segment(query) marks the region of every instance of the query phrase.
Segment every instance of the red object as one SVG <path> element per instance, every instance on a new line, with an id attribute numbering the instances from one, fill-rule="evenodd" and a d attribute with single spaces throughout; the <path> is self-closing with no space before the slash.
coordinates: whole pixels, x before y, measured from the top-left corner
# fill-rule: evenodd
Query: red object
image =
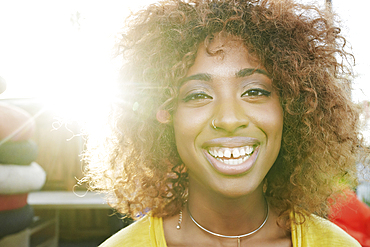
<path id="1" fill-rule="evenodd" d="M 339 199 L 337 204 L 334 204 L 329 215 L 329 219 L 334 223 L 340 227 L 353 237 L 364 247 L 370 247 L 370 208 L 364 203 L 359 200 L 354 192 L 349 191 L 343 199 Z"/>
<path id="2" fill-rule="evenodd" d="M 27 205 L 27 200 L 28 194 L 26 193 L 24 194 L 20 194 L 4 195 L 0 194 L 0 211 L 11 210 L 18 209 L 23 207 Z"/>

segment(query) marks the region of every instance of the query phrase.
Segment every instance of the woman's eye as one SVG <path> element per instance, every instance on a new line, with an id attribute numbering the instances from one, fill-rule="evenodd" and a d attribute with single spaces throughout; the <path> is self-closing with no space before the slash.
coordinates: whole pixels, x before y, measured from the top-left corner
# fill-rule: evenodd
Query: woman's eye
<path id="1" fill-rule="evenodd" d="M 267 96 L 267 97 L 271 95 L 271 92 L 268 91 L 263 89 L 257 88 L 252 88 L 254 89 L 250 89 L 244 92 L 241 96 L 254 97 L 263 96 Z"/>
<path id="2" fill-rule="evenodd" d="M 214 99 L 211 96 L 203 92 L 195 92 L 197 93 L 192 93 L 186 96 L 183 100 L 185 102 L 187 102 L 193 100 L 210 99 Z"/>

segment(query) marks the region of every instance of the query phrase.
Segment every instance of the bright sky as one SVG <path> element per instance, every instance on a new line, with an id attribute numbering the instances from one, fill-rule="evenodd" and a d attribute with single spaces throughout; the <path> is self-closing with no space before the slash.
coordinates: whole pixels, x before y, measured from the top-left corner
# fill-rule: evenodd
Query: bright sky
<path id="1" fill-rule="evenodd" d="M 134 1 L 116 0 L 97 1 L 89 0 L 2 0 L 0 4 L 0 74 L 7 82 L 7 90 L 0 95 L 0 99 L 18 97 L 38 97 L 49 100 L 50 104 L 60 108 L 79 105 L 84 109 L 92 104 L 98 105 L 108 98 L 112 83 L 116 78 L 117 65 L 111 61 L 114 34 L 122 27 L 123 20 L 130 8 L 134 10 L 154 0 L 138 0 Z M 365 1 L 353 0 L 349 5 L 347 0 L 332 0 L 334 9 L 338 12 L 344 21 L 346 35 L 352 46 L 355 54 L 357 63 L 355 70 L 359 77 L 355 79 L 354 101 L 370 100 L 370 64 L 369 60 L 370 54 L 367 44 L 367 34 L 362 28 L 368 29 L 366 25 L 361 19 L 368 15 L 367 11 L 370 4 Z M 313 2 L 308 0 L 301 0 L 305 2 Z M 322 3 L 326 0 L 316 0 Z"/>

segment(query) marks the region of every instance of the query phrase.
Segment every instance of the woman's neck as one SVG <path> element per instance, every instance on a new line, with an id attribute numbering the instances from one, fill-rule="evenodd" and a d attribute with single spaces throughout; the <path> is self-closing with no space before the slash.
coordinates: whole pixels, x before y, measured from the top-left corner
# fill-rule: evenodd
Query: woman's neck
<path id="1" fill-rule="evenodd" d="M 187 204 L 182 208 L 181 228 L 177 229 L 181 217 L 177 215 L 165 218 L 164 223 L 164 229 L 167 246 L 236 246 L 237 239 L 231 239 L 220 237 L 216 237 L 199 228 L 191 219 L 189 213 L 191 214 L 195 221 L 208 230 L 218 234 L 230 236 L 242 235 L 253 231 L 259 227 L 266 218 L 267 204 L 263 194 L 262 185 L 247 195 L 231 197 L 221 193 L 204 188 L 195 186 L 189 180 L 189 195 Z M 278 215 L 270 208 L 266 224 L 254 234 L 241 239 L 241 246 L 291 246 L 291 241 L 289 233 L 278 227 L 276 223 Z"/>
<path id="2" fill-rule="evenodd" d="M 188 202 L 187 206 L 189 211 L 196 221 L 208 230 L 225 235 L 240 235 L 254 230 L 261 225 L 261 224 L 266 217 L 267 203 L 263 195 L 262 186 L 259 187 L 250 194 L 236 197 L 230 197 L 205 188 L 201 186 L 197 186 L 194 188 L 190 181 Z"/>

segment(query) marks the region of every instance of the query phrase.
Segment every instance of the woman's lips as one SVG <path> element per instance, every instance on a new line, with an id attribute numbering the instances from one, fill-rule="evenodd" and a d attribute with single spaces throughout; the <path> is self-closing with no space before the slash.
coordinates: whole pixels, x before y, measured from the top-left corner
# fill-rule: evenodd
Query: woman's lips
<path id="1" fill-rule="evenodd" d="M 228 158 L 220 160 L 227 160 L 226 163 L 221 161 L 217 158 L 213 157 L 208 151 L 204 149 L 203 151 L 207 159 L 214 168 L 219 172 L 226 175 L 238 175 L 246 172 L 252 168 L 258 156 L 259 150 L 259 146 L 255 147 L 253 152 L 250 156 L 246 156 L 247 158 L 248 159 L 238 158 L 239 162 L 238 163 L 235 159 Z M 240 159 L 242 159 L 242 163 L 240 163 Z"/>
<path id="2" fill-rule="evenodd" d="M 232 148 L 236 147 L 249 146 L 257 146 L 259 145 L 259 141 L 255 138 L 251 137 L 235 136 L 236 137 L 226 137 L 218 138 L 207 141 L 202 145 L 204 149 L 208 149 L 210 147 L 227 147 Z"/>

